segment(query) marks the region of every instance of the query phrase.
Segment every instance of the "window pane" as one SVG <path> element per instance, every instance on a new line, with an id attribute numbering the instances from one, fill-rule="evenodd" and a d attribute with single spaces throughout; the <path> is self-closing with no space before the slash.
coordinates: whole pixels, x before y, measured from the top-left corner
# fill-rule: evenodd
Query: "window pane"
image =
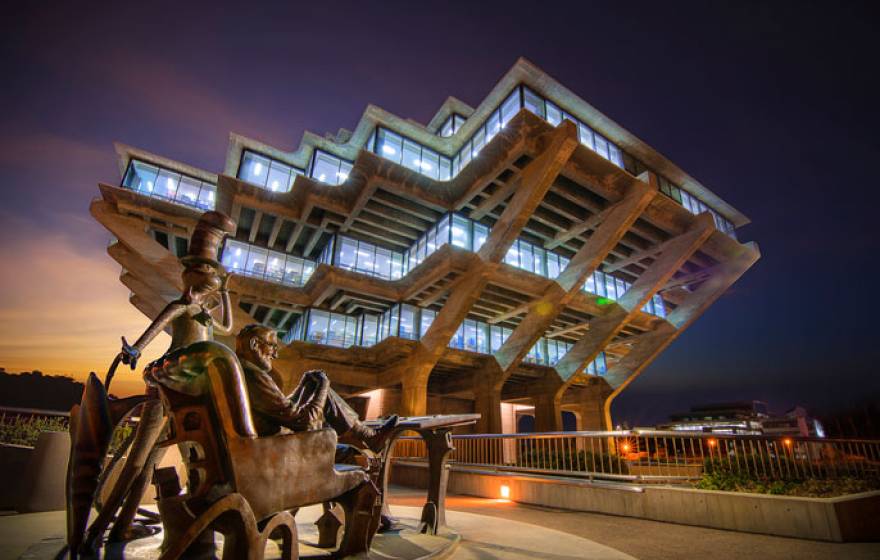
<path id="1" fill-rule="evenodd" d="M 427 309 L 422 309 L 420 315 L 420 329 L 419 338 L 424 337 L 433 322 L 436 315 L 435 311 Z"/>
<path id="2" fill-rule="evenodd" d="M 402 165 L 416 171 L 421 172 L 420 159 L 420 154 L 421 150 L 419 145 L 404 138 L 403 145 L 403 156 Z"/>
<path id="3" fill-rule="evenodd" d="M 154 190 L 152 191 L 153 195 L 173 200 L 176 194 L 179 182 L 181 178 L 180 174 L 165 169 L 161 169 L 158 175 L 156 184 Z"/>
<path id="4" fill-rule="evenodd" d="M 176 199 L 191 205 L 196 205 L 198 200 L 201 183 L 201 181 L 186 176 L 182 176 L 180 180 L 176 195 Z"/>
<path id="5" fill-rule="evenodd" d="M 269 159 L 249 151 L 245 151 L 242 160 L 242 164 L 238 176 L 241 179 L 264 187 L 266 184 L 270 163 Z"/>
<path id="6" fill-rule="evenodd" d="M 267 279 L 274 281 L 279 282 L 283 279 L 284 271 L 285 255 L 282 253 L 270 251 L 268 257 L 268 261 L 266 275 Z"/>
<path id="7" fill-rule="evenodd" d="M 543 118 L 545 117 L 543 99 L 529 89 L 524 87 L 524 107 L 535 114 Z"/>
<path id="8" fill-rule="evenodd" d="M 157 175 L 159 171 L 158 167 L 153 166 L 139 161 L 133 161 L 129 167 L 128 172 L 124 180 L 123 184 L 133 190 L 140 192 L 152 193 L 155 188 Z"/>
<path id="9" fill-rule="evenodd" d="M 546 104 L 547 113 L 546 118 L 549 123 L 555 126 L 559 125 L 562 120 L 562 113 L 560 109 L 550 101 L 547 101 Z"/>
<path id="10" fill-rule="evenodd" d="M 388 249 L 376 247 L 375 256 L 375 266 L 374 268 L 376 275 L 385 278 L 392 278 L 391 267 L 391 260 L 392 252 Z"/>
<path id="11" fill-rule="evenodd" d="M 470 245 L 470 235 L 468 222 L 465 218 L 455 215 L 453 216 L 452 239 L 452 244 L 456 246 L 468 249 Z"/>
<path id="12" fill-rule="evenodd" d="M 377 144 L 376 149 L 379 154 L 386 158 L 395 162 L 400 163 L 402 155 L 402 137 L 385 129 L 379 129 Z"/>
<path id="13" fill-rule="evenodd" d="M 339 246 L 336 261 L 336 266 L 353 270 L 356 268 L 357 250 L 357 241 L 346 237 L 342 237 L 338 241 Z"/>
<path id="14" fill-rule="evenodd" d="M 267 185 L 270 190 L 274 192 L 287 190 L 289 184 L 290 174 L 289 167 L 273 161 L 270 165 L 267 182 Z"/>
<path id="15" fill-rule="evenodd" d="M 377 343 L 378 323 L 378 319 L 377 315 L 367 314 L 362 315 L 362 322 L 361 345 L 366 346 L 371 346 Z"/>
<path id="16" fill-rule="evenodd" d="M 473 251 L 478 251 L 486 241 L 488 234 L 488 227 L 478 223 L 474 223 L 474 238 Z"/>
<path id="17" fill-rule="evenodd" d="M 415 307 L 405 304 L 401 306 L 400 321 L 400 337 L 408 339 L 416 339 L 415 322 L 416 318 Z"/>
<path id="18" fill-rule="evenodd" d="M 202 182 L 198 201 L 198 205 L 203 208 L 210 209 L 214 209 L 215 205 L 216 187 L 212 184 Z"/>
<path id="19" fill-rule="evenodd" d="M 245 272 L 261 277 L 265 274 L 266 270 L 268 255 L 268 250 L 250 246 L 248 254 L 247 262 L 245 266 Z"/>
<path id="20" fill-rule="evenodd" d="M 578 123 L 578 130 L 579 138 L 581 143 L 587 146 L 591 149 L 595 149 L 595 145 L 593 139 L 593 133 L 591 129 L 587 126 L 582 123 Z"/>
<path id="21" fill-rule="evenodd" d="M 520 103 L 519 88 L 515 88 L 508 98 L 504 102 L 501 107 L 501 123 L 503 127 L 513 118 L 520 109 Z"/>
<path id="22" fill-rule="evenodd" d="M 321 152 L 316 151 L 314 164 L 312 170 L 312 177 L 319 181 L 331 184 L 335 184 L 336 179 L 336 175 L 339 170 L 339 160 L 331 155 Z"/>
<path id="23" fill-rule="evenodd" d="M 328 336 L 329 314 L 324 311 L 312 309 L 309 313 L 309 319 L 308 330 L 306 340 L 310 342 L 321 343 L 326 343 Z"/>
<path id="24" fill-rule="evenodd" d="M 374 257 L 375 246 L 362 242 L 358 242 L 357 247 L 357 261 L 356 270 L 370 274 L 374 274 L 374 266 L 375 262 Z"/>

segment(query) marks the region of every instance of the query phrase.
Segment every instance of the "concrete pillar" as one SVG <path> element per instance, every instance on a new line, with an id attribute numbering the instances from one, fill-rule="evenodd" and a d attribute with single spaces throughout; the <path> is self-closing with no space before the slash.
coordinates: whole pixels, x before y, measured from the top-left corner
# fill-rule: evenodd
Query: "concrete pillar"
<path id="1" fill-rule="evenodd" d="M 491 381 L 490 379 L 483 378 L 475 382 L 474 390 L 475 400 L 474 412 L 482 414 L 475 428 L 476 433 L 503 433 L 501 409 L 501 387 Z"/>
<path id="2" fill-rule="evenodd" d="M 402 388 L 399 415 L 404 417 L 415 416 L 423 416 L 427 414 L 427 389 L 428 375 L 419 375 L 415 372 L 409 375 L 404 375 L 401 381 Z"/>
<path id="3" fill-rule="evenodd" d="M 548 391 L 536 394 L 533 399 L 535 410 L 535 432 L 553 432 L 562 431 L 562 408 L 561 399 L 558 395 L 558 391 L 548 390 Z"/>

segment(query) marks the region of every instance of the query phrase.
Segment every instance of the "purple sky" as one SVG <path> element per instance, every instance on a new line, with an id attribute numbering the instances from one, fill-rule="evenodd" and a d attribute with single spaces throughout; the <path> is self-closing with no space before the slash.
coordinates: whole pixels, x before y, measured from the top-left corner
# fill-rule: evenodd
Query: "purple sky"
<path id="1" fill-rule="evenodd" d="M 617 399 L 615 417 L 643 425 L 699 402 L 738 398 L 766 400 L 778 412 L 796 403 L 822 409 L 880 396 L 875 290 L 880 246 L 875 209 L 878 198 L 878 87 L 875 7 L 871 4 L 707 2 L 442 3 L 443 10 L 427 10 L 412 2 L 352 3 L 237 2 L 232 4 L 124 3 L 18 2 L 3 16 L 0 151 L 0 255 L 0 367 L 76 373 L 106 368 L 121 334 L 135 335 L 147 322 L 128 305 L 115 265 L 104 251 L 109 237 L 87 214 L 98 181 L 120 181 L 112 144 L 114 139 L 204 168 L 221 171 L 230 130 L 293 150 L 305 129 L 320 133 L 354 127 L 367 102 L 425 123 L 449 94 L 476 105 L 519 56 L 527 57 L 752 218 L 739 237 L 759 242 L 764 258 Z"/>

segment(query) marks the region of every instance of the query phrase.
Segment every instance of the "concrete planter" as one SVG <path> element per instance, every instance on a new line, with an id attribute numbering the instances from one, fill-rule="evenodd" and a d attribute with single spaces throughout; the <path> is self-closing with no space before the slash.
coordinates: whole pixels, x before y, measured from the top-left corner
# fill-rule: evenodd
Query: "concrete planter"
<path id="1" fill-rule="evenodd" d="M 601 513 L 721 529 L 836 542 L 880 540 L 880 491 L 870 492 L 835 498 L 810 498 L 702 490 L 688 488 L 595 482 L 560 477 L 514 474 L 471 468 L 451 467 L 448 492 L 491 498 L 501 498 L 501 485 L 509 487 L 511 499 L 518 502 L 580 511 Z M 392 472 L 392 481 L 403 486 L 425 487 L 428 472 L 423 464 L 398 462 Z"/>
<path id="2" fill-rule="evenodd" d="M 0 444 L 0 510 L 14 510 L 18 501 L 23 479 L 29 462 L 34 451 L 33 447 L 11 444 Z"/>

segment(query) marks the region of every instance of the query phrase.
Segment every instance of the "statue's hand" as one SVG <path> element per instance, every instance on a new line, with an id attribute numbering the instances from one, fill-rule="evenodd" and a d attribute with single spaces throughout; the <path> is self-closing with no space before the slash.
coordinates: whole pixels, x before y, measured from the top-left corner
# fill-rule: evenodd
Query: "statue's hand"
<path id="1" fill-rule="evenodd" d="M 122 337 L 122 346 L 121 355 L 122 363 L 130 366 L 133 371 L 136 367 L 137 362 L 140 356 L 140 350 L 133 346 L 129 345 L 124 337 Z"/>

